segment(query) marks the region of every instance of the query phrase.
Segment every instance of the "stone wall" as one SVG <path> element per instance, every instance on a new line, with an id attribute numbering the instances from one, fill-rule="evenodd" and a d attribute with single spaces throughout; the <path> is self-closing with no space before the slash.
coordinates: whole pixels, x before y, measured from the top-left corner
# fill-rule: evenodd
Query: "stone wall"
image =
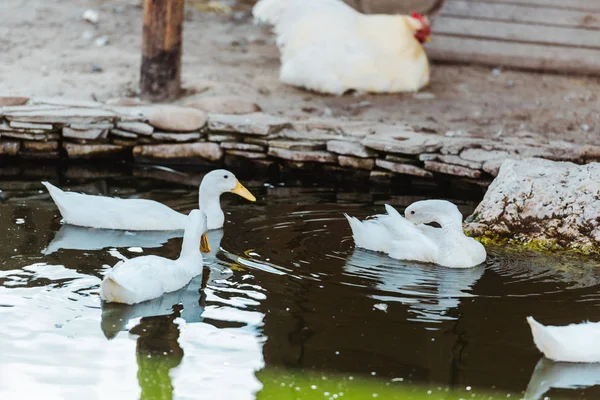
<path id="1" fill-rule="evenodd" d="M 488 139 L 454 134 L 439 135 L 417 132 L 403 123 L 391 125 L 368 121 L 354 121 L 338 119 L 294 119 L 257 112 L 250 106 L 233 114 L 210 113 L 210 101 L 189 106 L 147 105 L 124 99 L 105 104 L 64 99 L 36 99 L 0 97 L 0 156 L 35 160 L 78 159 L 97 159 L 109 156 L 120 159 L 165 164 L 207 164 L 217 166 L 238 160 L 262 166 L 278 164 L 301 169 L 322 165 L 327 169 L 364 171 L 374 176 L 410 175 L 422 178 L 457 177 L 485 185 L 490 183 L 504 160 L 532 157 L 569 161 L 580 164 L 600 160 L 600 146 L 578 145 L 564 141 L 547 141 L 536 135 L 525 132 L 513 137 Z"/>

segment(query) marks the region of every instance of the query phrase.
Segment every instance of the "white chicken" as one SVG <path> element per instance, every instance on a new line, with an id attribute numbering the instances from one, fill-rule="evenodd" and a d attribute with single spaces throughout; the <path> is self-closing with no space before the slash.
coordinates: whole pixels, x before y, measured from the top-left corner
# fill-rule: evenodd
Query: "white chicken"
<path id="1" fill-rule="evenodd" d="M 421 43 L 430 40 L 430 25 L 426 18 L 416 13 L 409 15 L 368 15 L 360 13 L 339 0 L 259 0 L 253 8 L 255 22 L 272 25 L 277 38 L 281 61 L 280 78 L 283 83 L 319 92 L 339 95 L 350 90 L 375 93 L 412 92 L 417 91 L 429 83 L 429 62 Z"/>

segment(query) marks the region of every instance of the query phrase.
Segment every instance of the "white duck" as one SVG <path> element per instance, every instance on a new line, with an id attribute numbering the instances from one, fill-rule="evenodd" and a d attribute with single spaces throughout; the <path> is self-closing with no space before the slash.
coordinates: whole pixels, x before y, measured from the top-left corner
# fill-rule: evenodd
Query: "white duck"
<path id="1" fill-rule="evenodd" d="M 373 219 L 362 221 L 345 215 L 351 227 L 356 246 L 365 249 L 385 253 L 394 259 L 428 262 L 451 268 L 469 268 L 483 263 L 486 258 L 486 251 L 482 244 L 464 234 L 462 227 L 462 215 L 456 206 L 450 202 L 443 200 L 426 200 L 415 202 L 405 209 L 405 219 L 392 207 L 385 204 L 387 215 L 377 215 Z M 433 222 L 438 223 L 440 228 L 432 227 L 424 224 Z"/>
<path id="2" fill-rule="evenodd" d="M 529 316 L 527 319 L 531 329 L 534 341 L 537 347 L 544 355 L 548 359 L 559 362 L 590 363 L 596 363 L 600 362 L 600 348 L 598 340 L 600 337 L 600 322 L 585 322 L 578 324 L 572 324 L 565 326 L 545 326 L 537 322 L 533 317 Z"/>
<path id="3" fill-rule="evenodd" d="M 196 276 L 203 272 L 203 261 L 202 252 L 208 253 L 211 249 L 206 235 L 207 227 L 207 217 L 205 212 L 200 210 L 192 210 L 189 215 L 184 235 L 181 252 L 178 259 L 172 260 L 153 255 L 143 256 L 119 262 L 106 274 L 100 288 L 100 295 L 103 301 L 130 304 L 134 304 L 153 299 L 182 288 L 186 285 Z"/>
<path id="4" fill-rule="evenodd" d="M 59 209 L 65 223 L 80 226 L 102 229 L 108 229 L 144 231 L 180 230 L 186 227 L 187 215 L 178 212 L 161 203 L 152 200 L 142 199 L 123 199 L 69 192 L 65 192 L 47 182 L 41 182 L 49 191 L 52 198 Z M 207 214 L 209 230 L 222 228 L 224 223 L 224 214 L 220 205 L 220 195 L 226 192 L 232 192 L 250 201 L 256 201 L 255 197 L 238 181 L 234 174 L 226 170 L 221 169 L 212 171 L 204 176 L 199 189 L 199 208 Z"/>

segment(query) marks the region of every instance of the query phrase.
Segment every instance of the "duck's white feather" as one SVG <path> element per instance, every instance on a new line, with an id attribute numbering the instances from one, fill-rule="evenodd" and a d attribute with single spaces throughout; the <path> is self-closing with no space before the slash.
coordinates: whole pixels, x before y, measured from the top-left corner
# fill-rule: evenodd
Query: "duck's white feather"
<path id="1" fill-rule="evenodd" d="M 530 326 L 535 344 L 545 357 L 554 361 L 567 362 L 582 362 L 595 363 L 600 362 L 600 323 L 585 322 L 578 324 L 572 324 L 565 326 L 544 326 L 530 316 L 526 318 Z"/>

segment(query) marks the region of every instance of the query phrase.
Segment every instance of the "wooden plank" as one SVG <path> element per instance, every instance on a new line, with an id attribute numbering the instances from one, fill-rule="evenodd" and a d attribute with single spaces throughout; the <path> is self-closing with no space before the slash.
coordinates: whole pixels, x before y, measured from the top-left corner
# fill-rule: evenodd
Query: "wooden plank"
<path id="1" fill-rule="evenodd" d="M 549 7 L 561 9 L 565 9 L 600 12 L 600 1 L 596 0 L 469 0 L 473 2 L 496 3 L 511 4 L 544 7 Z M 449 2 L 454 0 L 445 0 Z"/>
<path id="2" fill-rule="evenodd" d="M 145 0 L 144 5 L 143 40 L 140 86 L 142 97 L 154 101 L 159 101 L 176 98 L 181 92 L 181 71 L 182 37 L 184 14 L 184 0 Z"/>
<path id="3" fill-rule="evenodd" d="M 462 38 L 440 35 L 426 47 L 427 54 L 431 60 L 440 61 L 466 63 L 476 63 L 493 66 L 502 66 L 547 71 L 567 72 L 579 74 L 600 75 L 600 50 L 510 42 L 480 39 Z"/>
<path id="4" fill-rule="evenodd" d="M 486 21 L 443 16 L 439 16 L 435 21 L 432 31 L 432 40 L 436 40 L 436 35 L 443 34 L 457 36 L 476 37 L 514 41 L 581 47 L 595 48 L 600 49 L 600 30 L 588 30 L 564 27 L 556 27 L 516 23 L 497 21 Z"/>
<path id="5" fill-rule="evenodd" d="M 475 2 L 462 0 L 447 1 L 440 14 L 446 16 L 479 18 L 487 20 L 495 20 L 547 25 L 552 25 L 593 29 L 600 29 L 600 14 L 580 11 L 566 10 L 509 4 Z"/>

